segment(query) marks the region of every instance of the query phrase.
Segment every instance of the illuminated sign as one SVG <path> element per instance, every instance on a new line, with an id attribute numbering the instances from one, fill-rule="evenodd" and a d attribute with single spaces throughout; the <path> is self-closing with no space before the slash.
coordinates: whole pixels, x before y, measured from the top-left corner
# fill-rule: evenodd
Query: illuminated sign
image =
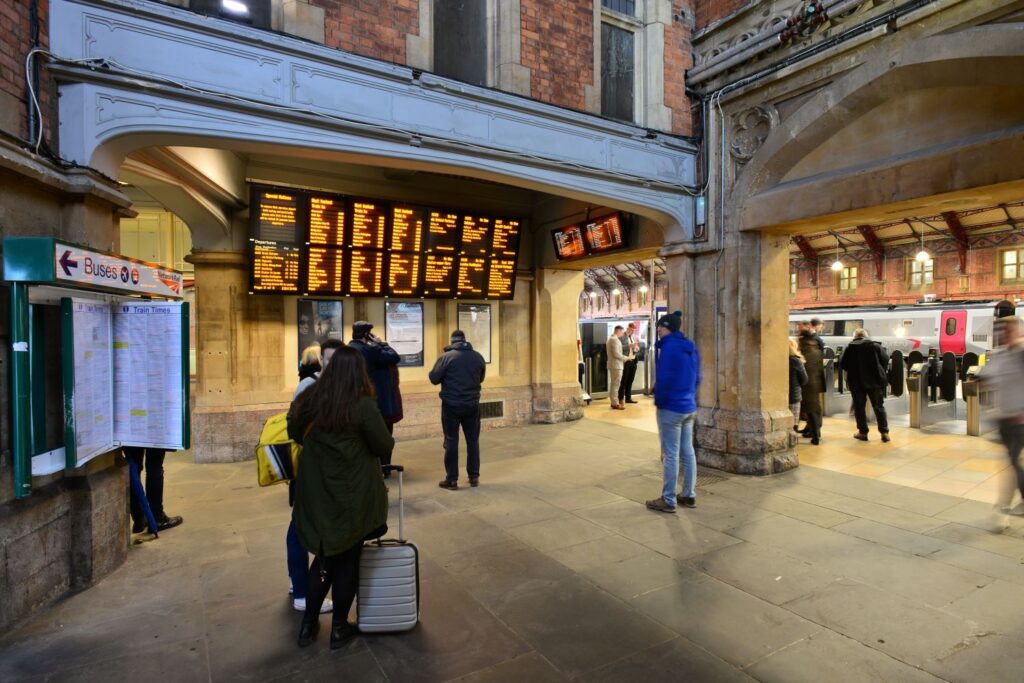
<path id="1" fill-rule="evenodd" d="M 522 225 L 517 219 L 478 215 L 311 191 L 253 185 L 252 190 L 250 253 L 251 257 L 250 292 L 264 294 L 295 294 L 484 299 L 508 299 L 513 298 Z"/>
<path id="2" fill-rule="evenodd" d="M 621 213 L 616 212 L 607 215 L 588 220 L 583 223 L 570 225 L 552 231 L 552 235 L 556 257 L 560 260 L 573 259 L 628 247 Z"/>

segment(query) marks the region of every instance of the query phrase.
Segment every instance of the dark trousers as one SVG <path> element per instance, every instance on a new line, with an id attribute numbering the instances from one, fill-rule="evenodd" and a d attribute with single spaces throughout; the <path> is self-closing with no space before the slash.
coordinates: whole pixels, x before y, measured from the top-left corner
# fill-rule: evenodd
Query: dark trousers
<path id="1" fill-rule="evenodd" d="M 380 463 L 382 467 L 386 465 L 390 465 L 392 461 L 392 453 L 389 452 L 387 455 L 382 455 L 380 458 Z M 393 434 L 394 427 L 394 423 L 385 421 L 386 427 L 388 430 L 389 434 Z M 389 470 L 388 472 L 384 473 L 384 478 L 390 478 L 391 474 Z"/>
<path id="2" fill-rule="evenodd" d="M 480 468 L 479 438 L 481 423 L 479 404 L 458 406 L 442 403 L 442 425 L 444 437 L 444 462 L 447 481 L 456 482 L 459 476 L 459 432 L 460 426 L 465 437 L 467 452 L 467 472 L 469 477 L 478 477 Z"/>
<path id="3" fill-rule="evenodd" d="M 1021 453 L 1024 448 L 1024 424 L 1008 422 L 1000 422 L 999 430 L 1001 438 L 1007 449 L 1009 458 L 1016 474 L 1018 487 L 1024 499 L 1024 467 L 1022 467 L 1020 460 Z M 1007 504 L 1012 501 L 1006 500 Z"/>
<path id="4" fill-rule="evenodd" d="M 870 400 L 878 425 L 879 432 L 886 435 L 889 431 L 884 402 L 883 389 L 851 389 L 852 405 L 858 430 L 862 434 L 868 434 L 868 428 L 866 410 L 866 402 Z"/>
<path id="5" fill-rule="evenodd" d="M 808 431 L 810 438 L 815 439 L 820 439 L 821 433 L 821 428 L 823 419 L 821 413 L 811 410 L 807 410 L 805 407 L 804 414 L 807 424 L 805 429 Z"/>
<path id="6" fill-rule="evenodd" d="M 347 623 L 347 618 L 358 589 L 359 564 L 362 547 L 361 540 L 341 554 L 324 558 L 316 557 L 309 569 L 307 603 L 303 621 L 307 623 L 316 623 L 319 619 L 320 611 L 329 590 L 333 593 L 334 606 L 332 622 L 335 626 Z"/>
<path id="7" fill-rule="evenodd" d="M 622 378 L 618 391 L 618 396 L 620 403 L 624 400 L 632 400 L 632 387 L 635 377 L 637 369 L 637 361 L 633 360 L 624 362 L 624 366 Z"/>
<path id="8" fill-rule="evenodd" d="M 163 500 L 164 478 L 163 466 L 166 450 L 161 449 L 134 447 L 122 447 L 125 457 L 134 461 L 138 467 L 140 472 L 145 469 L 145 479 L 144 486 L 146 499 L 154 516 L 158 522 L 166 516 L 163 507 Z M 132 489 L 130 493 L 130 510 L 131 518 L 134 523 L 146 524 L 146 517 L 140 502 Z"/>
<path id="9" fill-rule="evenodd" d="M 297 534 L 294 520 L 291 520 L 286 535 L 287 563 L 289 576 L 292 582 L 293 595 L 294 599 L 302 599 L 307 597 L 307 586 L 309 571 L 309 564 L 308 553 L 301 543 Z"/>

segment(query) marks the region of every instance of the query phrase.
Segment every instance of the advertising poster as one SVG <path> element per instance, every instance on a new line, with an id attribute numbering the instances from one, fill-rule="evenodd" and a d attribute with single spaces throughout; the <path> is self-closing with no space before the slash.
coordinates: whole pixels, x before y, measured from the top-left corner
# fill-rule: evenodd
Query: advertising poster
<path id="1" fill-rule="evenodd" d="M 318 345 L 330 338 L 344 340 L 342 301 L 334 300 L 321 300 L 299 299 L 297 303 L 298 343 L 298 360 L 301 360 L 303 350 L 311 345 Z"/>
<path id="2" fill-rule="evenodd" d="M 458 304 L 458 326 L 465 334 L 467 340 L 484 358 L 487 363 L 491 363 L 491 306 L 487 304 Z"/>
<path id="3" fill-rule="evenodd" d="M 424 345 L 423 306 L 422 302 L 385 302 L 385 338 L 388 343 L 401 357 L 399 367 L 418 367 L 424 365 Z"/>

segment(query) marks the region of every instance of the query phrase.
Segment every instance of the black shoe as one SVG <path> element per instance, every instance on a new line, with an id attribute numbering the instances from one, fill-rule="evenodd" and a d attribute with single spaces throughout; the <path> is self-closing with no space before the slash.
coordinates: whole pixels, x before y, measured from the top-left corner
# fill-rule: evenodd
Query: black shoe
<path id="1" fill-rule="evenodd" d="M 820 445 L 820 439 L 816 438 L 812 438 L 811 440 L 811 444 L 816 446 Z"/>
<path id="2" fill-rule="evenodd" d="M 346 622 L 341 624 L 332 625 L 330 637 L 330 649 L 334 650 L 343 647 L 346 643 L 350 641 L 359 634 L 358 628 Z"/>
<path id="3" fill-rule="evenodd" d="M 133 522 L 131 529 L 131 532 L 134 534 L 141 533 L 148 530 L 148 524 L 144 521 L 139 522 Z"/>
<path id="4" fill-rule="evenodd" d="M 881 436 L 881 441 L 884 443 L 888 443 L 892 440 L 891 439 L 888 433 L 882 433 Z"/>
<path id="5" fill-rule="evenodd" d="M 157 519 L 157 527 L 158 531 L 163 531 L 177 526 L 183 523 L 183 518 L 180 516 L 169 517 L 164 515 Z"/>
<path id="6" fill-rule="evenodd" d="M 456 481 L 443 480 L 438 483 L 440 488 L 451 490 L 457 490 L 458 486 Z"/>
<path id="7" fill-rule="evenodd" d="M 684 507 L 691 508 L 696 508 L 695 498 L 689 497 L 684 497 L 678 494 L 676 498 L 678 504 Z"/>
<path id="8" fill-rule="evenodd" d="M 631 399 L 627 399 L 626 398 L 625 403 L 633 404 L 637 404 L 639 402 Z"/>
<path id="9" fill-rule="evenodd" d="M 853 435 L 853 439 L 854 438 L 861 441 L 868 441 L 868 436 L 867 434 L 858 432 Z"/>
<path id="10" fill-rule="evenodd" d="M 304 621 L 301 624 L 297 643 L 299 647 L 307 647 L 315 640 L 319 630 L 319 622 L 308 623 Z"/>
<path id="11" fill-rule="evenodd" d="M 472 487 L 478 487 L 479 485 L 479 477 L 471 477 L 473 476 L 469 477 L 469 485 Z"/>

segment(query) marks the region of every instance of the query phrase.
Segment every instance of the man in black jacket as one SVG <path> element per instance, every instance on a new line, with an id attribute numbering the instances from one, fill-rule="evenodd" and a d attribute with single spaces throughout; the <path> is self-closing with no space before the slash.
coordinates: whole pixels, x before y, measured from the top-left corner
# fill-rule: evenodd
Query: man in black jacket
<path id="1" fill-rule="evenodd" d="M 864 441 L 868 441 L 868 428 L 866 414 L 866 402 L 869 398 L 878 422 L 878 427 L 883 442 L 890 442 L 887 418 L 884 406 L 884 388 L 887 383 L 887 371 L 889 360 L 880 344 L 869 339 L 865 330 L 860 328 L 854 330 L 853 339 L 844 351 L 841 360 L 841 366 L 847 377 L 847 383 L 850 389 L 858 431 L 853 438 Z"/>
<path id="2" fill-rule="evenodd" d="M 467 470 L 470 486 L 479 486 L 480 456 L 479 452 L 480 412 L 479 406 L 481 386 L 486 370 L 486 363 L 482 355 L 474 350 L 460 329 L 451 333 L 451 342 L 428 375 L 432 384 L 441 386 L 440 396 L 442 400 L 442 425 L 444 436 L 444 459 L 446 478 L 439 483 L 439 487 L 451 490 L 458 489 L 459 458 L 458 453 L 459 430 L 460 425 L 466 440 L 467 452 Z"/>

